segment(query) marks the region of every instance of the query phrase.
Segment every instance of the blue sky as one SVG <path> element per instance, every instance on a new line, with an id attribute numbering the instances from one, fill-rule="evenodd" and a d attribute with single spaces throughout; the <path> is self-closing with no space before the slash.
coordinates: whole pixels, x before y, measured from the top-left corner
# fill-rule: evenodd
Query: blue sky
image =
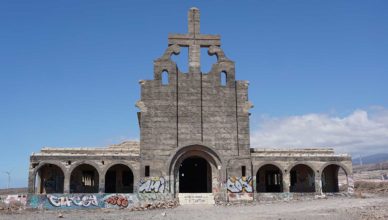
<path id="1" fill-rule="evenodd" d="M 297 145 L 302 147 L 313 145 L 338 145 L 338 150 L 355 154 L 379 153 L 388 150 L 388 97 L 388 1 L 272 1 L 70 1 L 12 1 L 2 0 L 0 5 L 0 126 L 1 172 L 12 170 L 12 187 L 27 186 L 29 155 L 44 146 L 102 146 L 128 139 L 139 139 L 139 132 L 134 104 L 139 98 L 139 80 L 153 78 L 153 60 L 161 56 L 167 45 L 167 33 L 187 33 L 187 10 L 194 5 L 201 10 L 201 32 L 222 35 L 222 47 L 228 57 L 236 62 L 236 79 L 250 81 L 250 100 L 256 105 L 251 111 L 252 145 L 260 147 Z M 203 71 L 208 70 L 215 57 L 202 58 Z M 185 58 L 184 54 L 175 58 L 182 69 L 187 69 Z M 305 137 L 306 129 L 321 138 L 311 140 Z M 0 172 L 0 188 L 6 187 L 6 175 Z M 366 144 L 372 140 L 379 140 L 375 145 Z M 295 123 L 302 126 L 295 130 Z M 321 124 L 327 127 L 323 132 Z"/>

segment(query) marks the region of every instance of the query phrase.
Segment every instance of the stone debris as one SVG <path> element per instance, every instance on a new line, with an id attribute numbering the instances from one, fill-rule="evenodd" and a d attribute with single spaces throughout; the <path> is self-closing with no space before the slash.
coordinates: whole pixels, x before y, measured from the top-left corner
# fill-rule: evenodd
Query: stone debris
<path id="1" fill-rule="evenodd" d="M 139 211 L 157 209 L 170 209 L 179 206 L 179 202 L 176 200 L 168 200 L 164 201 L 160 201 L 152 203 L 146 203 L 140 204 L 131 208 L 130 207 L 130 211 Z M 162 216 L 164 216 L 167 214 L 164 212 L 163 211 Z"/>
<path id="2" fill-rule="evenodd" d="M 17 211 L 25 209 L 25 205 L 18 201 L 14 201 L 7 204 L 3 202 L 0 202 L 0 211 L 4 210 L 13 211 Z"/>

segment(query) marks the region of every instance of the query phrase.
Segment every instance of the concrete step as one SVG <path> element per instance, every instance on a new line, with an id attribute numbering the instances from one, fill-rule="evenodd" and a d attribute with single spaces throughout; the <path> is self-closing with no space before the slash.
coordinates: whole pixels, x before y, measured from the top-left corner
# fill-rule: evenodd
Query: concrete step
<path id="1" fill-rule="evenodd" d="M 214 195 L 211 193 L 179 193 L 178 196 L 179 201 L 180 205 L 197 204 L 207 204 L 211 205 L 215 204 Z"/>

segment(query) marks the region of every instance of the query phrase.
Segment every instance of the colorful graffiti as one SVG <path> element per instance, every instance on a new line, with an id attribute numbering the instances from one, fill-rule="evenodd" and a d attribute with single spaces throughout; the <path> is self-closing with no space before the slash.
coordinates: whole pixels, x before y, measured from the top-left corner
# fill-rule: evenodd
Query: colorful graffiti
<path id="1" fill-rule="evenodd" d="M 245 193 L 243 192 L 252 193 L 253 191 L 253 178 L 250 176 L 246 176 L 248 177 L 229 177 L 227 181 L 227 188 L 228 192 L 235 193 Z"/>
<path id="2" fill-rule="evenodd" d="M 150 177 L 148 178 L 142 179 L 139 184 L 139 190 L 138 188 L 139 193 L 164 193 L 166 186 L 166 182 L 164 178 L 162 177 Z"/>
<path id="3" fill-rule="evenodd" d="M 28 195 L 27 206 L 28 208 L 39 209 L 84 209 L 107 208 L 113 208 L 120 209 L 131 208 L 135 207 L 143 202 L 154 203 L 160 201 L 164 201 L 173 199 L 173 195 L 166 193 L 149 193 L 127 194 L 99 194 L 59 194 L 37 195 Z"/>
<path id="4" fill-rule="evenodd" d="M 99 205 L 97 198 L 95 195 L 84 195 L 66 196 L 47 195 L 47 198 L 50 204 L 55 207 L 60 207 L 64 206 L 69 207 L 73 205 L 78 206 L 87 207 L 94 206 L 98 207 Z"/>
<path id="5" fill-rule="evenodd" d="M 115 206 L 119 208 L 127 208 L 129 204 L 129 198 L 125 195 L 118 194 L 116 195 L 109 195 L 104 198 L 104 200 L 107 206 L 112 207 L 112 206 L 115 207 Z"/>
<path id="6" fill-rule="evenodd" d="M 9 204 L 17 202 L 19 202 L 23 205 L 26 205 L 27 199 L 27 195 L 23 194 L 16 194 L 14 195 L 7 195 L 7 196 L 4 201 L 5 204 Z"/>

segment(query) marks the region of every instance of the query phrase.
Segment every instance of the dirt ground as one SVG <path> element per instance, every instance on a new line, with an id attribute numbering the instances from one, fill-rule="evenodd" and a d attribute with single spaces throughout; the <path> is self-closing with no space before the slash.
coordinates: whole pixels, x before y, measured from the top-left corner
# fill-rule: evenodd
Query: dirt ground
<path id="1" fill-rule="evenodd" d="M 239 205 L 222 206 L 206 205 L 188 205 L 182 206 L 172 209 L 165 209 L 142 211 L 115 210 L 109 209 L 69 211 L 30 211 L 26 210 L 20 211 L 4 211 L 0 212 L 0 219 L 5 220 L 13 220 L 17 219 L 30 220 L 60 219 L 58 218 L 69 219 L 104 220 L 113 219 L 117 220 L 126 219 L 174 219 L 178 220 L 187 219 L 198 219 L 202 220 L 223 219 L 237 219 L 241 220 L 248 219 L 250 220 L 255 219 L 303 219 L 312 219 L 316 220 L 323 219 L 388 219 L 388 195 L 377 196 L 372 194 L 364 194 L 351 197 L 328 197 L 324 199 L 305 200 L 295 201 L 280 201 Z"/>

